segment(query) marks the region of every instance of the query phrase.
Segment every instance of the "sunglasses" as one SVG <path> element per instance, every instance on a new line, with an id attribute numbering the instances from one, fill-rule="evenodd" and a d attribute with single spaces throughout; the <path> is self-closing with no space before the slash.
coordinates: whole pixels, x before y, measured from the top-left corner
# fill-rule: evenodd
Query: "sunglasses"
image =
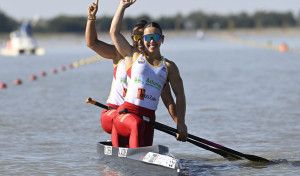
<path id="1" fill-rule="evenodd" d="M 145 41 L 150 42 L 152 38 L 155 42 L 156 42 L 160 40 L 161 38 L 162 40 L 162 35 L 158 34 L 146 34 L 148 35 L 144 35 L 143 38 Z"/>
<path id="2" fill-rule="evenodd" d="M 133 42 L 134 41 L 136 41 L 143 40 L 143 36 L 141 35 L 132 35 Z"/>

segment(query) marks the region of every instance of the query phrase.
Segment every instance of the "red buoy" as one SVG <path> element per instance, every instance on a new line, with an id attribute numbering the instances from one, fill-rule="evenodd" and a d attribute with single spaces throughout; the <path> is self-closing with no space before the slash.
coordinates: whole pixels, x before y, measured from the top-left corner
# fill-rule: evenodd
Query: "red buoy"
<path id="1" fill-rule="evenodd" d="M 63 66 L 61 66 L 61 71 L 65 71 L 67 69 Z"/>
<path id="2" fill-rule="evenodd" d="M 58 73 L 57 72 L 57 70 L 55 68 L 50 71 L 54 74 Z"/>
<path id="3" fill-rule="evenodd" d="M 72 69 L 73 67 L 72 63 L 71 65 L 70 63 L 68 66 L 69 69 Z"/>
<path id="4" fill-rule="evenodd" d="M 285 44 L 281 44 L 278 48 L 279 51 L 281 52 L 285 52 L 289 50 L 288 46 Z"/>
<path id="5" fill-rule="evenodd" d="M 14 82 L 15 85 L 19 85 L 23 83 L 22 82 L 21 79 L 15 79 Z"/>
<path id="6" fill-rule="evenodd" d="M 34 75 L 31 75 L 29 79 L 32 81 L 34 81 L 38 78 Z"/>
<path id="7" fill-rule="evenodd" d="M 8 86 L 4 83 L 0 83 L 0 89 L 3 89 L 7 87 Z"/>
<path id="8" fill-rule="evenodd" d="M 44 77 L 45 75 L 46 77 L 46 72 L 42 71 L 41 73 L 40 71 L 40 76 Z"/>

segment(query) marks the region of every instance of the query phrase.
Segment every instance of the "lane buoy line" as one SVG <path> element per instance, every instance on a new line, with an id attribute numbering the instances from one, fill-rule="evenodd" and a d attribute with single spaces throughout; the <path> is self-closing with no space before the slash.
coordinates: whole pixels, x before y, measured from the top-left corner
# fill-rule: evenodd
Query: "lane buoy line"
<path id="1" fill-rule="evenodd" d="M 281 52 L 293 52 L 299 54 L 300 54 L 300 49 L 290 49 L 287 44 L 283 43 L 282 44 L 277 46 L 278 45 L 273 45 L 272 43 L 268 43 L 258 42 L 256 41 L 243 39 L 228 35 L 224 35 L 225 34 L 221 35 L 210 35 L 215 38 L 224 40 L 229 41 L 234 43 L 238 43 L 252 46 L 269 49 L 274 50 Z"/>
<path id="2" fill-rule="evenodd" d="M 82 59 L 78 61 L 76 61 L 66 66 L 62 66 L 58 68 L 60 69 L 55 68 L 51 69 L 51 73 L 53 74 L 57 74 L 59 70 L 62 72 L 73 69 L 73 68 L 77 68 L 91 64 L 103 59 L 103 57 L 99 56 L 95 56 L 90 58 L 84 59 Z M 16 78 L 13 82 L 14 85 L 20 85 L 24 82 L 19 78 Z M 32 81 L 36 81 L 38 78 L 38 76 L 34 74 L 33 74 L 29 76 L 29 79 L 32 83 Z M 4 82 L 0 82 L 0 89 L 5 89 L 9 86 Z M 39 77 L 45 77 L 47 74 L 47 72 L 43 71 L 42 70 L 39 74 Z"/>

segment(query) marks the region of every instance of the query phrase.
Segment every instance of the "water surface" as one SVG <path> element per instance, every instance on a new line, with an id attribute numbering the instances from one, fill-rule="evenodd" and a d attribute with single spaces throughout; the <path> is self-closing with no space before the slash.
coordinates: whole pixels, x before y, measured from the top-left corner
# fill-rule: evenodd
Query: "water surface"
<path id="1" fill-rule="evenodd" d="M 300 165 L 299 138 L 300 120 L 300 55 L 294 52 L 281 53 L 277 51 L 230 41 L 223 38 L 213 37 L 207 37 L 203 40 L 198 40 L 193 37 L 174 37 L 169 39 L 167 35 L 165 42 L 162 46 L 163 55 L 177 64 L 184 82 L 187 103 L 186 122 L 190 133 L 244 153 L 260 156 L 276 162 L 272 164 L 259 164 L 245 160 L 229 161 L 216 154 L 187 143 L 178 142 L 172 137 L 159 131 L 155 131 L 154 143 L 168 146 L 173 155 L 179 158 L 184 168 L 192 175 L 295 175 L 299 173 Z M 85 102 L 86 98 L 91 97 L 100 102 L 105 102 L 109 92 L 112 76 L 113 68 L 110 60 L 103 60 L 64 71 L 59 70 L 62 65 L 66 67 L 76 61 L 95 56 L 94 52 L 87 48 L 82 37 L 72 38 L 51 39 L 39 41 L 46 49 L 46 55 L 40 57 L 36 56 L 6 57 L 0 55 L 0 82 L 5 82 L 8 87 L 0 90 L 0 175 L 127 175 L 125 173 L 109 167 L 99 161 L 96 149 L 96 143 L 101 140 L 109 139 L 109 135 L 104 132 L 100 125 L 100 114 L 102 110 Z M 170 126 L 175 126 L 161 102 L 157 114 L 157 120 Z M 300 45 L 300 39 L 283 36 L 279 38 L 273 38 L 273 41 L 282 40 L 296 48 Z M 239 36 L 251 40 L 258 40 L 262 42 L 268 42 L 269 38 L 263 36 L 259 37 Z M 24 84 L 17 86 L 12 82 L 17 78 L 21 79 Z M 29 78 L 33 73 L 39 77 L 36 81 L 30 81 Z M 41 71 L 48 72 L 46 77 L 38 76 Z M 57 74 L 50 73 L 53 68 L 58 70 Z"/>

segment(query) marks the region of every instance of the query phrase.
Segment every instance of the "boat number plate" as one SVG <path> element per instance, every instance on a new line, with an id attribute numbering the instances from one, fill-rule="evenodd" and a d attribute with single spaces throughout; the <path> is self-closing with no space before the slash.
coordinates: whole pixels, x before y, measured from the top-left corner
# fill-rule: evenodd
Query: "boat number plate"
<path id="1" fill-rule="evenodd" d="M 119 148 L 118 155 L 118 157 L 126 157 L 127 156 L 127 152 L 128 148 Z"/>
<path id="2" fill-rule="evenodd" d="M 107 155 L 112 155 L 112 146 L 104 146 L 104 154 Z"/>
<path id="3" fill-rule="evenodd" d="M 169 156 L 165 155 L 163 155 L 151 152 L 148 152 L 144 158 L 143 157 L 143 161 L 147 163 L 159 165 L 167 167 L 172 168 L 174 169 L 177 162 L 177 160 Z"/>

